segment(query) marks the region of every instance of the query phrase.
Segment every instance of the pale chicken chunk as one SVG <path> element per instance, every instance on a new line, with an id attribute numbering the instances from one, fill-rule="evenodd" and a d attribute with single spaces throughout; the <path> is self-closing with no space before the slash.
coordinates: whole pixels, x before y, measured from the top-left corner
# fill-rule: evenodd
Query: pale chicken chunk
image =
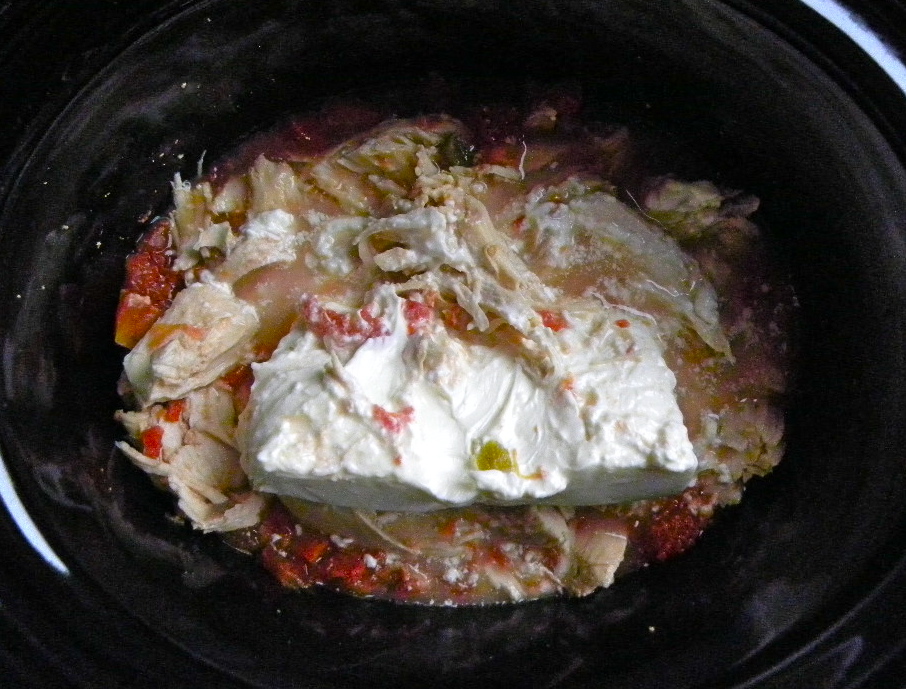
<path id="1" fill-rule="evenodd" d="M 124 363 L 126 375 L 141 406 L 184 397 L 190 392 L 214 381 L 235 365 L 249 358 L 249 344 L 259 325 L 258 314 L 252 305 L 235 297 L 230 287 L 218 282 L 192 284 L 176 296 L 170 309 L 163 315 L 125 358 Z"/>
<path id="2" fill-rule="evenodd" d="M 235 424 L 232 402 L 228 392 L 215 384 L 193 392 L 183 401 L 177 414 L 167 405 L 155 404 L 139 412 L 117 412 L 117 420 L 124 425 L 134 438 L 144 438 L 151 433 L 159 437 L 156 444 L 145 443 L 144 453 L 126 442 L 118 442 L 117 446 L 136 466 L 154 477 L 157 483 L 173 492 L 177 498 L 179 511 L 186 516 L 196 528 L 205 531 L 228 531 L 252 526 L 258 523 L 265 501 L 264 497 L 251 491 L 239 461 L 239 453 L 231 444 L 231 438 L 223 436 L 221 427 Z"/>

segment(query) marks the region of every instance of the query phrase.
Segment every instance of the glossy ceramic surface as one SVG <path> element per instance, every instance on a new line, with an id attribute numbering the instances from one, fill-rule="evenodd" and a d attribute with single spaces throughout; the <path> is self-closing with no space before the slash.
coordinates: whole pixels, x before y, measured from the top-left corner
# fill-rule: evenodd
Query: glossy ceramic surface
<path id="1" fill-rule="evenodd" d="M 7 477 L 0 473 L 5 511 L 0 526 L 0 685 L 29 687 L 341 687 L 345 686 L 622 687 L 841 687 L 901 685 L 906 643 L 906 398 L 906 145 L 906 100 L 889 75 L 844 35 L 800 3 L 620 0 L 541 2 L 394 0 L 374 2 L 136 2 L 126 7 L 111 2 L 92 12 L 40 1 L 0 7 L 1 126 L 0 303 L 3 330 L 0 438 Z M 115 390 L 122 354 L 110 340 L 124 257 L 151 217 L 165 210 L 173 173 L 193 174 L 199 158 L 214 159 L 251 133 L 341 94 L 393 100 L 401 115 L 429 105 L 407 88 L 414 83 L 441 108 L 460 98 L 488 98 L 505 85 L 565 81 L 580 84 L 593 113 L 650 134 L 665 147 L 653 165 L 752 191 L 762 198 L 761 219 L 790 265 L 802 307 L 802 348 L 786 460 L 770 478 L 753 483 L 742 506 L 726 512 L 693 552 L 590 597 L 488 609 L 428 609 L 281 590 L 251 561 L 166 519 L 170 502 L 113 451 Z M 897 42 L 899 3 L 852 4 L 874 26 Z M 447 94 L 424 89 L 434 74 L 462 86 Z"/>

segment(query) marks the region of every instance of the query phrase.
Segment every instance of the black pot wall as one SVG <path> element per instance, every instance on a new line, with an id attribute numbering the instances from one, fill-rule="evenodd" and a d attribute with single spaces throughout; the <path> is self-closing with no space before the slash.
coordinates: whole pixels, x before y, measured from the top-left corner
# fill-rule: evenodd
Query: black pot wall
<path id="1" fill-rule="evenodd" d="M 2 452 L 19 496 L 67 571 L 52 568 L 24 541 L 11 518 L 3 519 L 0 570 L 0 675 L 9 686 L 170 687 L 411 685 L 513 687 L 900 686 L 906 632 L 906 565 L 901 545 L 906 527 L 904 317 L 906 313 L 906 125 L 906 99 L 869 59 L 799 3 L 622 0 L 534 2 L 412 0 L 253 3 L 216 1 L 103 3 L 91 10 L 40 2 L 7 4 L 0 11 L 2 101 L 0 255 L 2 326 Z M 409 608 L 324 594 L 283 592 L 251 562 L 166 520 L 169 502 L 112 451 L 116 382 L 123 353 L 110 340 L 124 257 L 153 214 L 165 210 L 173 173 L 193 174 L 199 159 L 214 160 L 251 133 L 343 94 L 390 102 L 400 114 L 519 94 L 529 84 L 565 82 L 581 86 L 592 115 L 628 125 L 661 145 L 651 153 L 651 167 L 749 190 L 762 198 L 760 218 L 791 270 L 801 304 L 801 347 L 786 460 L 770 478 L 753 483 L 742 506 L 726 512 L 697 548 L 672 563 L 636 574 L 590 599 L 471 610 Z M 897 2 L 860 5 L 872 21 L 901 15 Z M 443 93 L 423 87 L 440 77 L 455 86 Z"/>

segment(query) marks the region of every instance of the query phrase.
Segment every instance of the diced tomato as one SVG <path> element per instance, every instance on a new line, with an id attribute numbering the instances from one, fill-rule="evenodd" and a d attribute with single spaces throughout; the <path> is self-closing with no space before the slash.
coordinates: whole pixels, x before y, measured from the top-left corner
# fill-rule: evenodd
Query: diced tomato
<path id="1" fill-rule="evenodd" d="M 630 327 L 631 324 L 629 320 L 624 319 L 620 319 L 615 322 L 615 323 L 618 327 L 622 328 L 626 328 Z"/>
<path id="2" fill-rule="evenodd" d="M 385 429 L 390 432 L 395 434 L 401 432 L 414 418 L 414 410 L 410 405 L 397 412 L 391 412 L 378 405 L 373 405 L 373 418 Z"/>
<path id="3" fill-rule="evenodd" d="M 120 345 L 131 349 L 136 345 L 152 325 L 163 313 L 165 309 L 158 304 L 152 302 L 150 297 L 130 292 L 121 292 L 120 299 L 116 314 L 115 337 L 115 342 Z"/>
<path id="4" fill-rule="evenodd" d="M 374 337 L 379 337 L 388 333 L 383 322 L 379 317 L 373 313 L 371 305 L 367 305 L 358 311 L 358 315 L 366 325 L 359 334 L 367 338 Z"/>
<path id="5" fill-rule="evenodd" d="M 460 519 L 456 517 L 447 520 L 438 530 L 439 535 L 446 539 L 451 540 L 456 536 Z"/>
<path id="6" fill-rule="evenodd" d="M 252 375 L 252 370 L 250 364 L 241 364 L 236 366 L 226 373 L 221 379 L 225 384 L 234 389 L 247 383 L 250 379 Z"/>
<path id="7" fill-rule="evenodd" d="M 260 525 L 260 536 L 263 544 L 269 544 L 273 542 L 275 538 L 279 539 L 291 537 L 295 532 L 295 522 L 290 512 L 281 504 L 277 503 L 268 513 Z"/>
<path id="8" fill-rule="evenodd" d="M 270 546 L 264 549 L 261 554 L 263 565 L 284 587 L 298 589 L 311 587 L 318 582 L 311 579 L 304 562 L 289 560 L 275 548 Z"/>
<path id="9" fill-rule="evenodd" d="M 433 310 L 427 305 L 421 302 L 408 299 L 404 302 L 403 313 L 408 325 L 408 334 L 412 335 L 424 332 L 433 315 Z"/>
<path id="10" fill-rule="evenodd" d="M 292 552 L 293 556 L 300 557 L 308 563 L 313 564 L 321 560 L 328 552 L 331 548 L 331 544 L 329 540 L 323 537 L 317 538 L 307 537 L 305 538 L 297 538 L 293 545 Z"/>
<path id="11" fill-rule="evenodd" d="M 415 568 L 403 565 L 385 569 L 377 578 L 382 587 L 394 593 L 396 599 L 402 601 L 411 600 L 426 591 L 430 585 L 430 580 L 418 572 Z"/>
<path id="12" fill-rule="evenodd" d="M 271 341 L 265 341 L 259 342 L 254 345 L 253 354 L 255 362 L 261 362 L 268 361 L 272 356 L 278 345 L 280 340 L 278 339 Z"/>
<path id="13" fill-rule="evenodd" d="M 378 580 L 378 570 L 383 574 L 384 567 L 372 569 L 365 564 L 366 554 L 360 547 L 340 548 L 324 535 L 298 530 L 291 514 L 283 506 L 276 506 L 259 528 L 263 564 L 285 586 L 293 588 L 304 588 L 327 584 L 340 589 L 368 595 L 375 593 Z M 380 551 L 372 556 L 378 562 L 384 562 L 385 556 Z"/>
<path id="14" fill-rule="evenodd" d="M 513 222 L 512 226 L 513 230 L 513 234 L 517 237 L 522 236 L 525 232 L 528 226 L 528 222 L 525 216 L 523 214 Z"/>
<path id="15" fill-rule="evenodd" d="M 362 554 L 351 552 L 336 552 L 330 559 L 327 565 L 325 573 L 329 578 L 340 580 L 348 585 L 353 585 L 362 580 L 366 573 L 367 568 L 364 563 Z"/>
<path id="16" fill-rule="evenodd" d="M 136 252 L 126 260 L 126 276 L 117 311 L 115 339 L 118 344 L 129 348 L 133 348 L 170 305 L 175 294 L 183 285 L 182 273 L 172 270 L 172 257 L 170 253 L 170 221 L 162 220 L 154 225 L 141 241 Z"/>
<path id="17" fill-rule="evenodd" d="M 238 415 L 247 406 L 251 392 L 251 387 L 254 381 L 254 375 L 250 364 L 241 364 L 228 371 L 221 379 L 225 384 L 231 388 L 235 409 Z"/>
<path id="18" fill-rule="evenodd" d="M 180 420 L 184 412 L 187 403 L 185 399 L 181 399 L 179 400 L 174 400 L 167 403 L 163 416 L 163 419 L 168 422 L 174 423 Z"/>
<path id="19" fill-rule="evenodd" d="M 314 298 L 309 298 L 303 303 L 301 315 L 310 331 L 321 338 L 330 337 L 342 340 L 364 340 L 385 335 L 387 331 L 385 325 L 382 320 L 374 315 L 368 307 L 363 308 L 357 313 L 341 313 L 324 307 Z"/>
<path id="20" fill-rule="evenodd" d="M 163 427 L 156 425 L 142 432 L 140 438 L 142 445 L 142 451 L 144 455 L 153 459 L 160 459 L 162 452 L 162 444 L 164 433 Z"/>
<path id="21" fill-rule="evenodd" d="M 562 313 L 546 310 L 540 310 L 539 315 L 541 316 L 543 325 L 548 328 L 556 332 L 561 331 L 569 327 L 568 323 L 565 317 Z"/>

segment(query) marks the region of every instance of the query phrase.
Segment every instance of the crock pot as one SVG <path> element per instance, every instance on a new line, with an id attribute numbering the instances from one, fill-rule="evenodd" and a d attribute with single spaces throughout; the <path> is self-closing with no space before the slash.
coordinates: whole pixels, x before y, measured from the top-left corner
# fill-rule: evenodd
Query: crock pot
<path id="1" fill-rule="evenodd" d="M 906 188 L 906 69 L 896 55 L 906 47 L 906 7 L 895 1 L 544 0 L 516 3 L 500 0 L 174 1 L 134 0 L 128 3 L 11 2 L 0 5 L 0 316 L 2 325 L 0 579 L 0 685 L 21 687 L 324 687 L 365 686 L 602 687 L 902 687 L 906 673 Z M 172 174 L 192 175 L 199 159 L 221 156 L 250 134 L 337 96 L 392 99 L 401 115 L 421 106 L 407 100 L 411 85 L 439 77 L 481 98 L 530 83 L 570 83 L 581 88 L 593 116 L 657 133 L 673 171 L 753 192 L 763 200 L 759 217 L 790 270 L 801 306 L 798 359 L 786 458 L 771 476 L 751 483 L 742 505 L 725 511 L 697 547 L 674 561 L 639 572 L 588 598 L 475 609 L 433 609 L 281 589 L 250 559 L 168 520 L 169 501 L 114 452 L 116 387 L 123 352 L 112 343 L 112 323 L 125 257 L 152 216 L 165 210 Z"/>

